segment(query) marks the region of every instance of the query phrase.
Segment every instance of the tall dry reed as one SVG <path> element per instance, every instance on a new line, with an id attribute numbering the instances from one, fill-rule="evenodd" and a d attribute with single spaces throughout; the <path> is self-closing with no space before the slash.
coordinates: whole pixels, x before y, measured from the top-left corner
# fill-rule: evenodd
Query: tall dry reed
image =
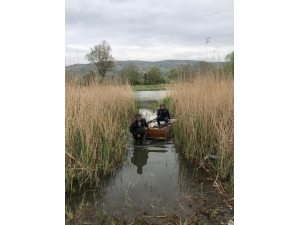
<path id="1" fill-rule="evenodd" d="M 76 85 L 74 82 L 67 82 L 65 89 L 66 94 L 65 98 L 65 107 L 66 111 L 65 116 L 65 165 L 66 191 L 71 192 L 75 190 L 74 183 L 77 183 L 76 189 L 85 184 L 99 181 L 99 175 L 104 175 L 110 172 L 116 168 L 122 160 L 126 151 L 128 130 L 132 116 L 135 111 L 134 98 L 130 85 L 122 85 L 93 82 L 87 86 Z"/>
<path id="2" fill-rule="evenodd" d="M 175 144 L 183 152 L 187 159 L 202 166 L 206 156 L 214 155 L 220 158 L 217 161 L 216 171 L 219 178 L 233 181 L 234 144 L 234 81 L 232 77 L 222 76 L 217 77 L 213 74 L 203 75 L 199 74 L 193 82 L 187 82 L 174 84 L 168 91 L 169 103 L 169 107 L 173 116 L 178 119 L 174 125 L 174 132 L 173 132 Z"/>

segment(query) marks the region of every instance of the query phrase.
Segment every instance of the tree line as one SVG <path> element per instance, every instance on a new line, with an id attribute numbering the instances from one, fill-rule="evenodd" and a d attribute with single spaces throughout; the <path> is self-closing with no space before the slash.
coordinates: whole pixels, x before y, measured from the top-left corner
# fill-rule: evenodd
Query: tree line
<path id="1" fill-rule="evenodd" d="M 201 61 L 197 65 L 193 66 L 189 64 L 182 65 L 178 67 L 173 68 L 166 72 L 161 71 L 158 67 L 155 66 L 144 72 L 139 69 L 138 66 L 133 63 L 126 65 L 119 71 L 115 73 L 115 61 L 111 53 L 112 49 L 106 40 L 102 40 L 101 44 L 96 45 L 91 49 L 90 53 L 85 56 L 86 59 L 94 65 L 96 69 L 96 74 L 93 70 L 83 76 L 86 78 L 84 79 L 89 80 L 94 77 L 98 76 L 102 79 L 106 78 L 109 73 L 113 79 L 115 77 L 123 82 L 128 82 L 132 85 L 137 85 L 142 84 L 149 85 L 156 84 L 167 83 L 178 80 L 179 81 L 186 81 L 194 79 L 198 74 L 225 74 L 230 76 L 234 76 L 234 52 L 229 53 L 225 58 L 226 63 L 224 67 L 220 67 L 207 62 Z"/>

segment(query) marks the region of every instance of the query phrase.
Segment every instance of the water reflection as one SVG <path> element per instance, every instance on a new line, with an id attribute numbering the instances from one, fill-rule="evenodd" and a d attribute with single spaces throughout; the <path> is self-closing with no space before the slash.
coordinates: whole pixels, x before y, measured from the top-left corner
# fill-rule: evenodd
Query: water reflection
<path id="1" fill-rule="evenodd" d="M 136 167 L 137 165 L 137 172 L 138 174 L 142 174 L 143 168 L 147 163 L 148 156 L 148 152 L 145 148 L 135 147 L 133 151 L 133 156 L 131 157 L 131 161 Z"/>
<path id="2" fill-rule="evenodd" d="M 168 145 L 164 145 L 161 143 L 156 143 L 156 142 L 152 140 L 150 141 L 148 140 L 146 146 L 137 146 L 139 145 L 134 146 L 133 151 L 132 149 L 131 163 L 137 167 L 137 174 L 143 174 L 143 168 L 147 163 L 147 161 L 149 157 L 149 153 L 155 153 L 158 157 L 162 157 L 156 154 L 157 153 L 167 153 L 170 146 Z M 167 167 L 167 163 L 166 161 L 166 165 Z M 159 141 L 162 142 L 164 141 Z"/>
<path id="3" fill-rule="evenodd" d="M 165 97 L 166 93 L 166 91 L 165 90 L 161 90 L 159 91 L 134 91 L 134 93 L 136 100 L 142 103 L 146 102 L 147 101 L 152 101 L 159 100 Z"/>

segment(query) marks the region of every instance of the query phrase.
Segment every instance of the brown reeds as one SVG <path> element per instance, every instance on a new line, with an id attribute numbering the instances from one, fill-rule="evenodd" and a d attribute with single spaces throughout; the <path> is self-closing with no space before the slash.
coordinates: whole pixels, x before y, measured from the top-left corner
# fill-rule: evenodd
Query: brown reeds
<path id="1" fill-rule="evenodd" d="M 198 74 L 196 78 L 191 82 L 179 82 L 168 89 L 168 95 L 169 107 L 173 115 L 178 120 L 174 124 L 174 130 L 173 132 L 175 144 L 184 154 L 186 158 L 201 165 L 208 159 L 212 158 L 217 159 L 215 164 L 216 166 L 215 170 L 219 178 L 233 181 L 234 141 L 234 82 L 233 77 L 229 77 L 224 75 L 216 77 L 215 74 L 206 74 L 207 75 Z"/>
<path id="2" fill-rule="evenodd" d="M 99 181 L 99 175 L 104 175 L 115 169 L 121 162 L 127 149 L 128 137 L 128 127 L 135 109 L 134 97 L 130 85 L 121 85 L 110 83 L 89 82 L 88 86 L 79 85 L 71 81 L 68 81 L 65 88 L 66 93 L 65 106 L 66 111 L 65 116 L 65 153 L 66 191 L 71 192 L 83 185 Z M 78 186 L 74 187 L 75 180 Z"/>

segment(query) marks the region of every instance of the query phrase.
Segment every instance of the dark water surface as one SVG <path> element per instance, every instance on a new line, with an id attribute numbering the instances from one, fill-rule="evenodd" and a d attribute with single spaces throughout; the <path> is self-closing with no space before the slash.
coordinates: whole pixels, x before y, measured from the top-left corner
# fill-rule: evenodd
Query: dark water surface
<path id="1" fill-rule="evenodd" d="M 159 220 L 164 218 L 164 215 L 175 213 L 183 217 L 191 217 L 200 203 L 204 206 L 211 207 L 216 204 L 217 198 L 212 186 L 213 181 L 209 178 L 204 173 L 197 170 L 189 163 L 185 159 L 176 149 L 171 138 L 167 141 L 157 140 L 147 140 L 146 146 L 135 146 L 131 138 L 126 160 L 122 167 L 101 181 L 99 187 L 92 190 L 88 190 L 85 195 L 85 199 L 90 207 L 88 215 L 84 220 L 91 222 L 90 220 L 95 214 L 104 212 L 110 215 L 119 215 L 119 217 L 134 218 L 138 215 L 148 215 Z M 155 112 L 146 108 L 151 101 L 157 101 L 165 96 L 166 91 L 138 91 L 134 93 L 137 100 L 143 103 L 143 109 L 140 109 L 141 114 L 149 120 L 155 117 Z M 209 216 L 204 213 L 200 217 L 209 224 Z M 233 213 L 228 209 L 221 207 L 226 215 L 229 216 Z M 83 201 L 82 196 L 77 203 Z"/>

